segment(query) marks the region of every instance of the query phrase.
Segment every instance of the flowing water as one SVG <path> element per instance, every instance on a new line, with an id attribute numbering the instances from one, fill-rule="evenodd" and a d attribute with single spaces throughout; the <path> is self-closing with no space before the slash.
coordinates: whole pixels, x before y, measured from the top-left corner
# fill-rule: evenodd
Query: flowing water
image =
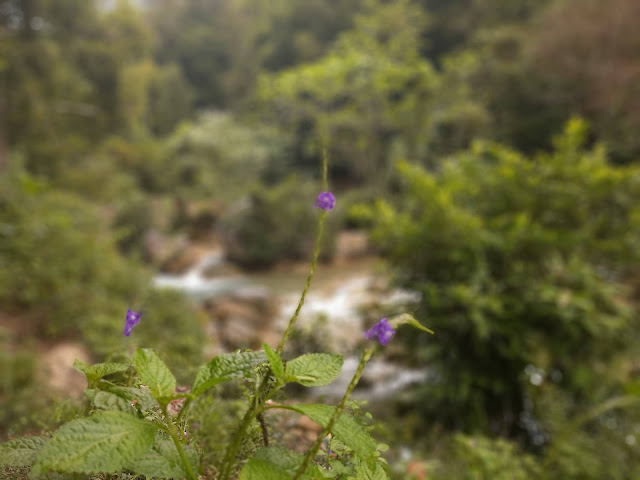
<path id="1" fill-rule="evenodd" d="M 318 265 L 311 288 L 306 298 L 299 321 L 301 326 L 312 321 L 320 315 L 324 316 L 328 325 L 327 332 L 333 332 L 332 341 L 338 351 L 350 351 L 360 342 L 364 327 L 360 308 L 375 302 L 397 302 L 416 298 L 408 292 L 394 291 L 382 298 L 380 291 L 372 288 L 381 278 L 378 260 L 374 258 L 367 258 L 336 265 Z M 221 274 L 210 277 L 204 274 L 224 265 L 224 253 L 220 250 L 214 250 L 203 256 L 199 262 L 182 275 L 159 274 L 154 279 L 154 285 L 159 288 L 172 288 L 180 290 L 196 301 L 223 296 L 231 293 L 238 294 L 265 289 L 279 300 L 280 311 L 275 324 L 276 329 L 283 330 L 297 305 L 308 274 L 308 265 L 294 266 L 256 274 Z M 365 397 L 371 400 L 385 398 L 412 384 L 427 381 L 428 375 L 427 370 L 415 370 L 374 358 L 367 366 L 361 387 L 356 390 L 355 397 Z M 346 357 L 341 375 L 334 383 L 326 387 L 313 389 L 313 395 L 335 398 L 343 394 L 359 363 L 358 357 Z"/>

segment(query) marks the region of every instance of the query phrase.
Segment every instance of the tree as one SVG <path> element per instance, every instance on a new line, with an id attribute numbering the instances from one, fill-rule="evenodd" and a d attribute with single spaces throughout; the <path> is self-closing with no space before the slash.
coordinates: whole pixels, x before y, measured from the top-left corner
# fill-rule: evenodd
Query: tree
<path id="1" fill-rule="evenodd" d="M 297 136 L 297 153 L 302 166 L 315 161 L 319 151 L 316 146 L 323 143 L 329 146 L 334 177 L 350 183 L 386 182 L 392 158 L 404 156 L 426 162 L 436 154 L 464 147 L 484 122 L 483 113 L 476 108 L 461 84 L 446 84 L 429 62 L 421 58 L 419 50 L 420 35 L 426 20 L 425 13 L 409 1 L 390 3 L 372 3 L 368 12 L 357 18 L 353 29 L 343 33 L 329 53 L 317 61 L 273 75 L 263 75 L 259 80 L 257 104 L 264 120 L 276 124 Z M 441 143 L 441 128 L 459 121 L 466 122 L 469 127 L 461 134 Z"/>
<path id="2" fill-rule="evenodd" d="M 634 160 L 640 153 L 640 94 L 637 87 L 640 82 L 640 60 L 637 53 L 640 48 L 640 35 L 636 19 L 640 17 L 640 3 L 634 0 L 615 0 L 604 2 L 595 0 L 579 1 L 572 0 L 551 5 L 544 13 L 537 25 L 531 40 L 531 62 L 548 83 L 547 93 L 548 103 L 554 104 L 556 108 L 582 115 L 592 123 L 597 138 L 606 141 L 614 159 L 620 161 Z"/>
<path id="3" fill-rule="evenodd" d="M 416 409 L 452 428 L 511 436 L 522 432 L 521 414 L 526 410 L 528 371 L 559 372 L 562 388 L 570 396 L 574 412 L 609 395 L 613 387 L 606 380 L 609 362 L 631 338 L 623 333 L 637 325 L 631 312 L 628 291 L 621 283 L 622 273 L 637 272 L 640 266 L 638 253 L 640 173 L 637 168 L 616 168 L 609 166 L 603 149 L 583 150 L 586 133 L 585 124 L 574 119 L 555 143 L 555 151 L 529 158 L 499 145 L 480 143 L 444 163 L 439 173 L 428 173 L 417 166 L 403 165 L 401 172 L 406 186 L 395 207 L 381 201 L 374 215 L 378 223 L 373 235 L 383 249 L 399 285 L 420 293 L 421 301 L 415 306 L 436 332 L 436 342 L 404 337 L 411 358 L 432 368 L 439 381 L 421 388 L 415 401 Z"/>

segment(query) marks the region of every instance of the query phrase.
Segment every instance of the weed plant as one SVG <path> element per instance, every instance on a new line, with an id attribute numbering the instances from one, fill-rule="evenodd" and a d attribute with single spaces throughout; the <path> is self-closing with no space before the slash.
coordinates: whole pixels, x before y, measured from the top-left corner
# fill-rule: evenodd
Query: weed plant
<path id="1" fill-rule="evenodd" d="M 399 326 L 407 324 L 431 333 L 407 313 L 391 319 L 383 318 L 363 335 L 371 342 L 362 351 L 359 365 L 343 397 L 337 405 L 291 403 L 282 398 L 281 391 L 289 382 L 310 387 L 329 385 L 340 374 L 343 361 L 342 354 L 308 353 L 289 359 L 286 349 L 313 278 L 322 243 L 325 221 L 336 202 L 334 195 L 326 189 L 326 159 L 324 165 L 325 191 L 319 194 L 315 206 L 320 212 L 311 269 L 296 309 L 276 348 L 264 344 L 261 351 L 238 351 L 217 356 L 199 367 L 189 387 L 179 387 L 176 377 L 158 353 L 150 348 L 138 347 L 132 357 L 120 361 L 90 365 L 77 360 L 73 366 L 87 377 L 88 388 L 84 391 L 91 405 L 89 415 L 69 421 L 51 434 L 16 438 L 0 445 L 0 466 L 11 472 L 28 473 L 30 478 L 76 478 L 80 475 L 123 478 L 135 477 L 242 480 L 388 479 L 388 465 L 380 453 L 388 447 L 376 443 L 363 423 L 357 405 L 349 400 L 368 361 L 376 351 L 390 341 Z M 282 438 L 272 420 L 278 410 L 306 416 L 319 425 L 320 433 L 303 454 L 273 441 Z M 155 315 L 129 310 L 127 315 L 123 335 L 134 338 L 139 330 L 147 329 Z M 235 381 L 235 390 L 221 390 L 220 385 Z"/>

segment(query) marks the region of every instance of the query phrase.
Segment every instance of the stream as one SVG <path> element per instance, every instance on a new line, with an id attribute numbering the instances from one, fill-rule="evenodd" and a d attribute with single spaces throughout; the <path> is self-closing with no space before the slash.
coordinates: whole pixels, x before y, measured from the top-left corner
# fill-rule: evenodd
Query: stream
<path id="1" fill-rule="evenodd" d="M 411 293 L 397 290 L 383 296 L 374 288 L 380 277 L 377 258 L 364 258 L 339 264 L 319 265 L 301 312 L 298 325 L 303 327 L 321 314 L 326 318 L 326 328 L 322 332 L 336 332 L 330 339 L 336 351 L 346 352 L 355 351 L 365 328 L 360 309 L 373 302 L 392 303 L 410 300 L 416 298 Z M 199 302 L 231 294 L 242 296 L 243 292 L 265 291 L 278 300 L 279 310 L 274 327 L 278 331 L 284 330 L 297 305 L 308 274 L 308 266 L 299 266 L 254 274 L 232 274 L 215 272 L 225 272 L 225 259 L 223 250 L 212 250 L 182 275 L 159 274 L 154 277 L 154 286 L 158 288 L 170 288 L 180 290 L 195 301 Z M 368 363 L 361 385 L 356 390 L 353 398 L 366 398 L 370 400 L 383 400 L 413 384 L 428 380 L 427 369 L 411 369 L 389 362 L 379 356 Z M 342 372 L 335 382 L 325 387 L 311 389 L 313 395 L 334 399 L 342 396 L 356 369 L 359 361 L 358 356 L 345 356 Z"/>

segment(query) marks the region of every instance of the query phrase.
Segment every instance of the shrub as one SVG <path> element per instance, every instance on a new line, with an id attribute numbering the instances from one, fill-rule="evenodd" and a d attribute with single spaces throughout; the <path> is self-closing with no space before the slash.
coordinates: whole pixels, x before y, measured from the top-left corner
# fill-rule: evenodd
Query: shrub
<path id="1" fill-rule="evenodd" d="M 416 311 L 429 316 L 438 334 L 438 342 L 427 346 L 418 337 L 404 337 L 414 362 L 426 362 L 440 375 L 436 385 L 423 386 L 415 400 L 418 409 L 441 420 L 446 425 L 468 431 L 478 430 L 511 436 L 521 430 L 520 417 L 524 407 L 526 383 L 525 367 L 530 364 L 547 372 L 558 370 L 563 376 L 563 387 L 574 394 L 575 408 L 607 394 L 602 387 L 610 360 L 630 338 L 623 333 L 634 324 L 620 275 L 638 270 L 640 171 L 633 168 L 615 168 L 608 165 L 603 149 L 582 150 L 586 130 L 583 123 L 574 119 L 556 142 L 555 152 L 528 158 L 498 145 L 476 144 L 473 149 L 449 160 L 437 174 L 404 164 L 401 168 L 406 187 L 396 207 L 381 201 L 376 209 L 377 225 L 373 234 L 389 260 L 399 284 L 422 294 Z"/>
<path id="2" fill-rule="evenodd" d="M 316 220 L 314 215 L 309 214 L 308 204 L 313 204 L 313 189 L 310 183 L 302 184 L 293 177 L 272 188 L 256 188 L 245 206 L 237 212 L 233 212 L 224 219 L 222 228 L 225 240 L 225 249 L 230 260 L 246 268 L 264 268 L 269 267 L 282 260 L 300 260 L 309 256 L 312 251 Z M 329 232 L 323 245 L 323 259 L 332 258 L 335 235 L 331 235 L 331 230 L 335 230 L 336 224 L 331 218 L 327 228 Z"/>

